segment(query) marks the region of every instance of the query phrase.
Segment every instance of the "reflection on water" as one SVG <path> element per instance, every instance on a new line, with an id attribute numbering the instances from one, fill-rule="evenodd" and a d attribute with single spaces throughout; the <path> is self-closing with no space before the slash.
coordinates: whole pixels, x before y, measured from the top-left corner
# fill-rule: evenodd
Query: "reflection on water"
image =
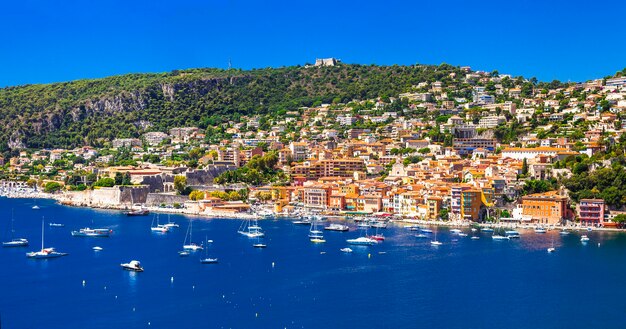
<path id="1" fill-rule="evenodd" d="M 139 273 L 138 272 L 130 271 L 124 271 L 126 272 L 127 280 L 129 288 L 129 292 L 133 294 L 137 293 L 137 282 Z"/>

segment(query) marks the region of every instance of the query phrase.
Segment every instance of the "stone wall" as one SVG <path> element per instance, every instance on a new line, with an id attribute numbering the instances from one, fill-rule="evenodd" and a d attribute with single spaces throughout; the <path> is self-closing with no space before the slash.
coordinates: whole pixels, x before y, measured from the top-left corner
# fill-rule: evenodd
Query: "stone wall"
<path id="1" fill-rule="evenodd" d="M 174 203 L 183 204 L 189 200 L 188 196 L 170 194 L 158 193 L 149 193 L 147 196 L 146 205 L 149 207 L 157 207 L 162 204 L 169 205 L 173 205 Z"/>

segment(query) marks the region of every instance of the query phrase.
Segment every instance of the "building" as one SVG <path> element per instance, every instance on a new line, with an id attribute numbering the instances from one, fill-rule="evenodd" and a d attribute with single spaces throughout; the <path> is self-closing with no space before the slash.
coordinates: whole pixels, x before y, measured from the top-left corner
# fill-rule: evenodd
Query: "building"
<path id="1" fill-rule="evenodd" d="M 305 176 L 308 180 L 318 179 L 324 177 L 343 177 L 348 178 L 354 176 L 354 172 L 366 172 L 365 162 L 361 159 L 329 159 L 327 160 L 321 160 L 307 165 L 293 166 L 291 172 L 291 176 Z"/>
<path id="2" fill-rule="evenodd" d="M 491 151 L 494 151 L 496 147 L 496 140 L 487 138 L 453 138 L 453 148 L 457 151 L 459 155 L 467 155 L 472 153 L 474 149 L 481 148 Z"/>
<path id="3" fill-rule="evenodd" d="M 537 147 L 535 148 L 505 148 L 502 152 L 502 158 L 510 158 L 518 160 L 528 159 L 532 159 L 538 156 L 538 155 L 555 156 L 560 152 L 564 150 L 563 149 L 552 147 Z"/>
<path id="4" fill-rule="evenodd" d="M 587 226 L 601 226 L 604 224 L 605 208 L 605 201 L 601 199 L 581 199 L 579 203 L 579 219 L 581 224 Z"/>
<path id="5" fill-rule="evenodd" d="M 308 157 L 308 144 L 305 142 L 291 142 L 289 146 L 289 150 L 291 151 L 291 157 L 293 161 L 299 161 L 306 160 Z"/>
<path id="6" fill-rule="evenodd" d="M 112 142 L 112 147 L 115 148 L 119 148 L 123 147 L 130 148 L 134 146 L 141 146 L 141 140 L 133 138 L 127 138 L 123 139 L 114 139 Z"/>
<path id="7" fill-rule="evenodd" d="M 567 208 L 567 198 L 563 196 L 558 195 L 556 191 L 549 192 L 527 195 L 521 198 L 522 210 L 522 216 L 530 216 L 532 223 L 547 224 L 552 225 L 559 224 L 564 220 L 570 217 Z"/>
<path id="8" fill-rule="evenodd" d="M 143 135 L 144 142 L 145 141 L 148 145 L 153 146 L 155 146 L 160 144 L 160 143 L 168 138 L 168 134 L 161 132 L 148 132 Z"/>
<path id="9" fill-rule="evenodd" d="M 340 60 L 333 58 L 317 58 L 315 62 L 314 66 L 318 67 L 323 66 L 333 66 L 337 65 L 340 61 Z"/>
<path id="10" fill-rule="evenodd" d="M 303 199 L 303 204 L 305 208 L 312 208 L 322 210 L 326 210 L 330 203 L 331 188 L 321 184 L 319 185 L 315 185 L 304 188 Z"/>
<path id="11" fill-rule="evenodd" d="M 480 118 L 478 125 L 481 128 L 488 128 L 486 129 L 494 128 L 501 124 L 506 122 L 506 118 L 503 116 L 488 116 Z"/>

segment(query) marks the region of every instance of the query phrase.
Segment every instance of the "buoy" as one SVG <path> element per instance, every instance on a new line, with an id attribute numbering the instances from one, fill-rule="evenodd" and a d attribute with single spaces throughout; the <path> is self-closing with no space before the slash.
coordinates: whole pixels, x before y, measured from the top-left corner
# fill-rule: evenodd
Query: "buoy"
<path id="1" fill-rule="evenodd" d="M 152 325 L 151 324 L 150 320 L 148 323 L 148 326 Z"/>
<path id="2" fill-rule="evenodd" d="M 83 288 L 86 284 L 86 282 L 84 279 L 82 282 L 82 283 Z"/>
<path id="3" fill-rule="evenodd" d="M 598 243 L 598 247 L 600 247 L 600 243 Z"/>
<path id="4" fill-rule="evenodd" d="M 371 258 L 371 253 L 368 253 L 368 258 Z"/>
<path id="5" fill-rule="evenodd" d="M 195 290 L 195 285 L 193 285 L 192 288 L 192 290 Z"/>
<path id="6" fill-rule="evenodd" d="M 104 286 L 104 290 L 107 290 L 107 288 L 108 287 Z"/>
<path id="7" fill-rule="evenodd" d="M 174 281 L 174 279 L 173 275 L 170 279 L 171 283 L 175 282 Z"/>
<path id="8" fill-rule="evenodd" d="M 255 316 L 258 317 L 258 313 L 255 313 Z"/>
<path id="9" fill-rule="evenodd" d="M 275 263 L 273 261 L 272 263 L 272 268 L 276 267 L 275 266 Z"/>
<path id="10" fill-rule="evenodd" d="M 134 308 L 136 307 L 133 307 L 133 311 L 134 313 L 136 309 Z"/>
<path id="11" fill-rule="evenodd" d="M 116 295 L 115 298 L 116 299 L 119 297 Z"/>

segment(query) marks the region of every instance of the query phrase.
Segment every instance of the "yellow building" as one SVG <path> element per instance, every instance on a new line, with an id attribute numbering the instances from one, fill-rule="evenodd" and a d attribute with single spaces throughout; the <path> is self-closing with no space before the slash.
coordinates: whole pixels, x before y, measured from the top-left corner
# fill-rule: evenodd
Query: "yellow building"
<path id="1" fill-rule="evenodd" d="M 556 191 L 549 191 L 551 192 L 533 194 L 522 197 L 522 214 L 531 217 L 534 223 L 551 224 L 560 224 L 563 219 L 566 219 L 571 217 L 567 208 L 567 198 L 563 196 L 558 195 Z"/>

